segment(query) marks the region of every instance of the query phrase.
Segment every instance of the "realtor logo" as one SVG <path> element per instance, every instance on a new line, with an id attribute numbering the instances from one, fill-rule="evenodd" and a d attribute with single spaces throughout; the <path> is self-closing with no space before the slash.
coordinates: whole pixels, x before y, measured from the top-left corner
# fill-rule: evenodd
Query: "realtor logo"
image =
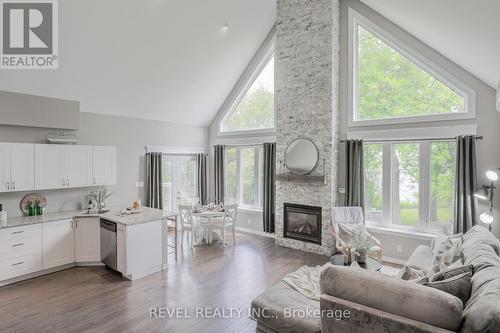
<path id="1" fill-rule="evenodd" d="M 1 34 L 0 67 L 3 69 L 58 69 L 58 47 L 57 0 L 35 0 L 27 1 L 5 0 L 0 0 Z"/>

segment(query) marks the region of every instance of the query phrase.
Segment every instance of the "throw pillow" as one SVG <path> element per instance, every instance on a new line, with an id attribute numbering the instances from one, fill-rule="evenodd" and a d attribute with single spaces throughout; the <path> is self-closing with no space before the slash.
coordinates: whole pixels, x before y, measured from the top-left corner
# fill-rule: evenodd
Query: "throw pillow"
<path id="1" fill-rule="evenodd" d="M 353 245 L 358 242 L 366 240 L 367 236 L 367 232 L 366 227 L 363 223 L 338 223 L 339 237 L 348 245 Z"/>
<path id="2" fill-rule="evenodd" d="M 419 283 L 419 282 L 423 282 L 430 281 L 436 272 L 437 273 L 439 270 L 439 265 L 435 265 L 431 267 L 422 270 L 418 269 L 406 265 L 398 272 L 397 277 L 401 279 Z"/>
<path id="3" fill-rule="evenodd" d="M 433 253 L 433 264 L 439 264 L 442 266 L 448 266 L 453 263 L 461 259 L 462 255 L 462 246 L 463 234 L 458 234 L 447 236 L 443 236 L 443 234 L 438 234 L 435 241 Z"/>
<path id="4" fill-rule="evenodd" d="M 422 283 L 423 285 L 437 289 L 446 292 L 455 296 L 463 302 L 464 306 L 470 298 L 472 285 L 471 281 L 472 273 L 468 272 L 447 279 L 439 281 L 427 282 Z"/>
<path id="5" fill-rule="evenodd" d="M 448 279 L 455 276 L 470 272 L 472 275 L 474 271 L 474 265 L 471 264 L 466 266 L 460 265 L 456 267 L 453 265 L 437 273 L 433 276 L 432 281 L 440 281 Z"/>

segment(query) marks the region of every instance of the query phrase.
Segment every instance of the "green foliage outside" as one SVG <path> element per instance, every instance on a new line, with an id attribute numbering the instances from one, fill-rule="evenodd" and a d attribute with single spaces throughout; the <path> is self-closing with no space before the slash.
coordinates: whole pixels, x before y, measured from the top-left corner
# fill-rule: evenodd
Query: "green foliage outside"
<path id="1" fill-rule="evenodd" d="M 360 27 L 359 42 L 359 110 L 358 119 L 382 119 L 391 117 L 425 115 L 464 111 L 465 105 L 462 97 L 367 31 Z M 416 225 L 418 221 L 418 184 L 420 180 L 419 145 L 413 143 L 393 145 L 392 162 L 393 167 L 392 184 L 394 202 L 399 202 L 399 223 L 407 225 Z M 455 162 L 455 144 L 450 142 L 432 142 L 430 166 L 431 190 L 430 207 L 431 221 L 452 221 Z M 382 182 L 383 144 L 365 144 L 364 149 L 365 183 L 365 209 L 369 212 L 381 212 L 383 203 L 382 192 Z M 406 192 L 412 192 L 413 198 L 399 198 L 400 186 L 406 185 Z"/>
<path id="2" fill-rule="evenodd" d="M 240 130 L 259 129 L 274 128 L 274 93 L 259 85 L 258 87 L 250 89 L 238 106 L 225 122 L 224 125 L 227 130 Z"/>
<path id="3" fill-rule="evenodd" d="M 436 79 L 394 50 L 382 41 L 364 29 L 359 27 L 359 85 L 360 91 L 358 119 L 381 119 L 394 117 L 438 114 L 463 111 L 465 107 L 465 99 L 440 81 Z"/>

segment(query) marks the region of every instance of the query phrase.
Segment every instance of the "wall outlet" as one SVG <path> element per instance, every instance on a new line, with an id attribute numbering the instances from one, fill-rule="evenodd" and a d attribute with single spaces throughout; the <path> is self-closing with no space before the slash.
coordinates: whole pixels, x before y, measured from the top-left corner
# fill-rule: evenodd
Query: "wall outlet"
<path id="1" fill-rule="evenodd" d="M 143 188 L 144 186 L 144 182 L 140 181 L 138 182 L 136 182 L 136 187 L 139 188 Z"/>
<path id="2" fill-rule="evenodd" d="M 338 188 L 338 192 L 341 194 L 345 194 L 346 191 L 344 187 L 343 188 L 342 186 Z"/>
<path id="3" fill-rule="evenodd" d="M 401 253 L 402 251 L 402 245 L 398 244 L 396 247 L 396 252 Z"/>

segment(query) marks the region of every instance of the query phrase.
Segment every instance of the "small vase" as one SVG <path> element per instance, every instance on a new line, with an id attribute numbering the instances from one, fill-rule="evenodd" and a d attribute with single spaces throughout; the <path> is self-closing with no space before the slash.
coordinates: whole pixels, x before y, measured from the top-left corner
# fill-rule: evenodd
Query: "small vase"
<path id="1" fill-rule="evenodd" d="M 366 263 L 367 258 L 367 254 L 366 253 L 364 254 L 359 254 L 358 258 L 357 262 L 358 260 L 358 263 Z"/>

